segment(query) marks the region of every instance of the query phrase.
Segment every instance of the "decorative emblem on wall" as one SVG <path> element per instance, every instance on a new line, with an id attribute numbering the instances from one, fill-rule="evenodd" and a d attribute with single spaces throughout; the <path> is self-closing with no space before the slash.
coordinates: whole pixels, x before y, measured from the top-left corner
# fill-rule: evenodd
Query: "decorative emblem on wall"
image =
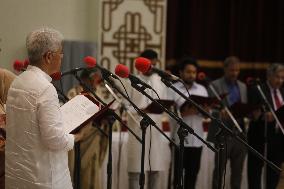
<path id="1" fill-rule="evenodd" d="M 165 18 L 164 13 L 166 9 L 166 0 L 112 0 L 101 0 L 100 5 L 102 11 L 100 15 L 100 29 L 99 34 L 100 38 L 98 43 L 99 49 L 98 57 L 101 64 L 110 69 L 113 70 L 116 64 L 119 63 L 125 64 L 130 67 L 130 68 L 133 73 L 133 60 L 144 50 L 150 48 L 156 50 L 160 57 L 161 62 L 164 63 L 165 39 Z"/>

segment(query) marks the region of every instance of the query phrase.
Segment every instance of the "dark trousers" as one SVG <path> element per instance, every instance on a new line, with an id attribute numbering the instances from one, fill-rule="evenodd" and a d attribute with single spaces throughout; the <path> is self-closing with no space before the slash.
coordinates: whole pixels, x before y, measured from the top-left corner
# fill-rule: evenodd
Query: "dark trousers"
<path id="1" fill-rule="evenodd" d="M 246 148 L 241 143 L 230 137 L 227 137 L 225 147 L 226 148 L 223 153 L 222 155 L 222 159 L 224 160 L 221 165 L 221 171 L 220 175 L 223 178 L 224 171 L 226 167 L 226 157 L 229 161 L 230 159 L 231 170 L 231 174 L 230 181 L 231 189 L 241 189 L 242 173 L 244 161 L 246 154 Z M 215 154 L 215 164 L 213 174 L 213 180 L 212 187 L 213 189 L 217 189 L 218 184 L 218 180 L 217 169 L 218 169 L 217 164 L 217 159 Z M 222 183 L 224 183 L 224 181 L 222 178 Z"/>
<path id="2" fill-rule="evenodd" d="M 184 189 L 194 189 L 195 187 L 198 174 L 200 167 L 200 163 L 201 157 L 202 147 L 185 147 L 184 150 L 183 164 L 184 176 Z M 175 172 L 174 181 L 174 185 L 175 187 L 177 183 L 177 179 L 176 177 L 178 174 L 179 154 L 178 150 L 176 150 L 175 153 Z"/>
<path id="3" fill-rule="evenodd" d="M 248 183 L 249 189 L 261 189 L 261 183 L 262 169 L 264 164 L 263 161 L 258 158 L 253 154 L 252 153 L 248 153 L 248 166 L 247 164 L 248 170 Z M 283 138 L 282 133 L 278 132 L 273 134 L 273 137 L 269 137 L 268 139 L 267 148 L 267 159 L 273 162 L 276 166 L 281 167 L 282 157 L 281 149 L 283 150 L 284 146 L 283 145 Z M 267 174 L 266 181 L 267 189 L 276 189 L 278 183 L 280 178 L 280 173 L 277 172 L 273 170 L 268 166 L 267 167 Z M 258 144 L 252 139 L 251 146 L 256 149 L 259 153 L 264 154 L 264 144 Z"/>

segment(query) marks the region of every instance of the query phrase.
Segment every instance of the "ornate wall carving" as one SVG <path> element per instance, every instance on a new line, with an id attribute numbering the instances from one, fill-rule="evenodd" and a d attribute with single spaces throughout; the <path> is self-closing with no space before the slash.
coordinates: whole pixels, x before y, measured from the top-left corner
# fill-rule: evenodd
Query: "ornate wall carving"
<path id="1" fill-rule="evenodd" d="M 152 48 L 159 54 L 160 63 L 161 61 L 160 67 L 164 67 L 165 59 L 166 15 L 166 8 L 167 0 L 100 0 L 100 18 L 99 37 L 98 46 L 99 50 L 97 54 L 100 64 L 108 68 L 113 71 L 115 66 L 119 63 L 127 65 L 133 73 L 135 71 L 133 65 L 133 60 L 145 49 Z"/>

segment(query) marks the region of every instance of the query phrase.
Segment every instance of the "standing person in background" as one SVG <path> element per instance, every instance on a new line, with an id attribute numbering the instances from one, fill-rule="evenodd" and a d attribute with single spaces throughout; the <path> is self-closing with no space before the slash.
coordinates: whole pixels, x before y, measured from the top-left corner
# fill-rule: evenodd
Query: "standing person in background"
<path id="1" fill-rule="evenodd" d="M 185 148 L 184 149 L 183 161 L 184 177 L 184 189 L 194 189 L 196 184 L 197 177 L 199 170 L 202 151 L 202 147 L 203 143 L 198 139 L 189 133 L 185 139 L 184 144 Z M 192 95 L 207 97 L 209 96 L 205 87 L 195 82 L 197 74 L 198 66 L 197 61 L 191 58 L 184 58 L 179 64 L 179 70 L 180 76 L 186 85 L 185 87 L 181 82 L 174 83 L 175 87 L 185 95 L 188 96 L 188 91 Z M 193 128 L 197 135 L 203 137 L 203 116 L 198 112 L 196 108 L 188 104 L 184 105 L 185 101 L 181 96 L 174 92 L 173 94 L 173 98 L 176 103 L 179 110 L 180 110 L 183 121 Z M 179 152 L 180 151 L 176 150 L 175 155 L 175 175 L 176 177 L 178 170 Z M 178 182 L 175 177 L 175 187 Z M 205 109 L 209 111 L 209 107 L 204 107 Z"/>
<path id="2" fill-rule="evenodd" d="M 240 71 L 240 61 L 237 57 L 231 56 L 226 58 L 224 62 L 224 76 L 212 82 L 211 84 L 215 89 L 219 95 L 229 93 L 224 102 L 227 107 L 233 106 L 232 105 L 237 102 L 247 103 L 247 88 L 245 84 L 238 80 L 238 78 Z M 225 136 L 225 148 L 222 155 L 224 161 L 222 165 L 221 164 L 222 170 L 219 176 L 223 177 L 224 170 L 226 167 L 225 163 L 227 158 L 230 160 L 231 168 L 231 189 L 241 189 L 242 174 L 243 166 L 246 154 L 246 148 L 239 142 L 230 136 Z M 224 109 L 220 111 L 216 110 L 213 114 L 213 116 L 218 117 L 234 132 L 239 132 L 235 126 Z M 219 129 L 216 122 L 213 121 L 209 128 L 208 136 L 207 140 L 216 144 L 215 136 Z M 215 164 L 213 174 L 213 189 L 216 189 L 218 183 L 217 174 L 217 159 L 215 155 Z M 243 133 L 245 133 L 245 129 L 244 127 L 243 120 L 238 120 L 238 122 L 242 128 Z M 211 96 L 215 96 L 209 89 L 208 90 Z"/>
<path id="3" fill-rule="evenodd" d="M 265 121 L 267 121 L 267 159 L 273 162 L 276 166 L 280 167 L 283 160 L 284 151 L 283 140 L 283 134 L 280 129 L 276 124 L 271 112 L 267 109 L 263 110 L 259 105 L 263 105 L 264 102 L 259 92 L 256 87 L 249 89 L 249 101 L 252 105 L 260 107 L 253 111 L 253 118 L 250 124 L 248 132 L 248 141 L 250 145 L 262 154 L 264 154 L 265 136 Z M 284 66 L 280 64 L 276 63 L 270 65 L 267 70 L 267 81 L 261 84 L 260 86 L 264 93 L 267 99 L 274 111 L 284 105 L 284 91 L 283 87 L 284 75 Z M 248 154 L 248 183 L 249 189 L 261 189 L 261 185 L 262 169 L 264 164 L 263 161 L 258 158 L 250 152 Z M 267 165 L 266 187 L 270 189 L 274 189 L 276 188 L 280 178 L 280 173 L 273 170 Z"/>
<path id="4" fill-rule="evenodd" d="M 84 141 L 80 141 L 80 149 L 81 167 L 80 171 L 81 187 L 83 189 L 98 189 L 102 188 L 101 177 L 101 168 L 106 156 L 106 152 L 108 147 L 108 138 L 98 129 L 94 125 L 93 127 L 91 121 L 89 128 L 84 130 Z M 89 87 L 94 89 L 97 93 L 97 86 L 100 84 L 95 81 L 94 76 L 94 71 L 83 70 L 80 75 L 80 77 L 85 84 Z M 74 97 L 82 92 L 87 92 L 81 85 L 77 85 L 69 90 L 67 95 L 69 99 Z M 72 178 L 74 171 L 74 152 L 72 149 L 69 153 L 69 166 Z M 107 134 L 109 128 L 108 124 L 99 124 L 101 125 L 96 125 L 101 128 L 101 130 Z M 98 95 L 103 99 L 106 100 L 102 96 Z M 91 93 L 88 95 L 92 95 Z"/>
<path id="5" fill-rule="evenodd" d="M 5 188 L 5 136 L 6 114 L 5 105 L 6 103 L 8 90 L 12 82 L 15 78 L 16 76 L 11 72 L 5 69 L 0 68 L 0 188 Z"/>
<path id="6" fill-rule="evenodd" d="M 170 149 L 168 144 L 166 140 L 158 130 L 151 126 L 149 126 L 146 131 L 145 152 L 145 160 L 144 158 L 145 166 L 144 164 L 146 177 L 145 188 L 148 189 L 163 189 L 167 188 L 166 184 L 168 179 L 165 179 L 166 172 L 168 171 L 170 155 Z M 129 189 L 135 189 L 139 188 L 139 176 L 141 168 L 140 166 L 141 158 L 141 143 L 138 142 L 134 136 L 130 135 L 129 136 L 127 145 L 128 149 L 128 167 L 129 185 Z M 137 76 L 156 90 L 161 99 L 168 99 L 168 91 L 167 87 L 163 84 L 159 75 L 155 73 L 149 72 L 145 74 Z M 129 94 L 131 99 L 139 108 L 144 109 L 151 103 L 150 99 L 140 93 L 131 87 Z M 143 57 L 151 60 L 152 65 L 155 66 L 157 62 L 158 54 L 154 51 L 149 49 L 141 53 L 141 57 Z M 129 116 L 127 122 L 129 127 L 140 137 L 142 136 L 142 132 L 138 123 Z M 162 131 L 162 114 L 157 114 L 147 113 L 153 120 Z M 159 98 L 152 90 L 146 89 L 145 91 L 155 99 Z M 139 124 L 141 119 L 136 112 L 132 108 L 131 112 L 135 117 Z"/>
<path id="7" fill-rule="evenodd" d="M 62 48 L 62 34 L 54 29 L 46 28 L 41 28 L 31 32 L 26 39 L 26 47 L 30 64 L 27 69 L 16 78 L 11 85 L 8 93 L 6 106 L 7 124 L 6 128 L 7 132 L 5 171 L 6 188 L 53 189 L 72 189 L 72 185 L 68 165 L 68 157 L 67 152 L 73 148 L 74 142 L 81 140 L 82 138 L 81 130 L 78 134 L 73 135 L 65 132 L 57 94 L 56 90 L 52 84 L 50 75 L 60 71 L 61 61 L 63 57 Z"/>

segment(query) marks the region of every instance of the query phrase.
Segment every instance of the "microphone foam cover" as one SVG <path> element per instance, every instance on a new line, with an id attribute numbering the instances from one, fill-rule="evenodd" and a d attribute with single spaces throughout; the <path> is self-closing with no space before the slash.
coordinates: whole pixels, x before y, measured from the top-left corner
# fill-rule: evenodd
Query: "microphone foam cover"
<path id="1" fill-rule="evenodd" d="M 23 70 L 22 69 L 24 68 L 24 66 L 23 62 L 19 60 L 15 60 L 13 64 L 14 71 L 15 70 L 19 72 Z"/>
<path id="2" fill-rule="evenodd" d="M 28 58 L 24 60 L 23 64 L 24 68 L 27 68 L 30 63 Z"/>
<path id="3" fill-rule="evenodd" d="M 151 64 L 152 65 L 150 60 L 146 58 L 142 57 L 139 57 L 135 59 L 135 68 L 139 71 L 143 73 L 144 73 L 148 72 L 151 68 Z"/>
<path id="4" fill-rule="evenodd" d="M 90 56 L 86 56 L 84 59 L 84 61 L 87 65 L 87 67 L 92 68 L 96 66 L 96 59 L 95 58 Z"/>
<path id="5" fill-rule="evenodd" d="M 56 72 L 50 75 L 50 77 L 54 80 L 60 80 L 61 78 L 61 72 Z"/>
<path id="6" fill-rule="evenodd" d="M 206 76 L 207 75 L 203 72 L 199 72 L 197 75 L 197 79 L 200 81 L 201 81 L 205 80 Z"/>
<path id="7" fill-rule="evenodd" d="M 115 74 L 120 77 L 123 78 L 128 78 L 129 74 L 129 70 L 128 67 L 122 64 L 118 64 L 115 69 Z"/>

